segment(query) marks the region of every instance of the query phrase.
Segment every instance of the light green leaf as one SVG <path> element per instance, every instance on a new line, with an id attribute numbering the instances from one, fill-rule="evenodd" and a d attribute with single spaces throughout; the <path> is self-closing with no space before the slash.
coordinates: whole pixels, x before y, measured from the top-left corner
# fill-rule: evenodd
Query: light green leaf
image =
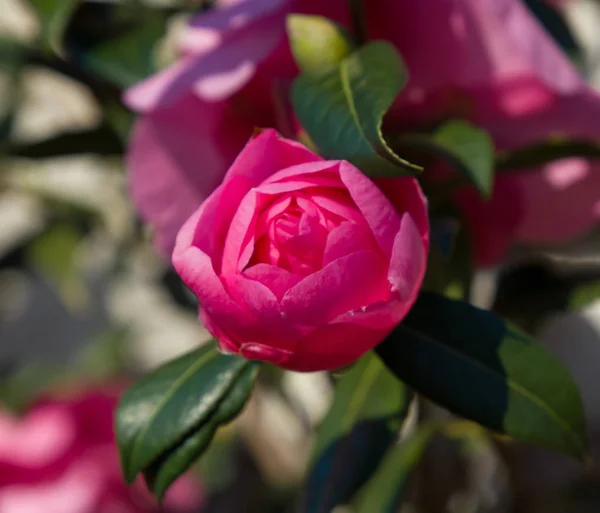
<path id="1" fill-rule="evenodd" d="M 287 31 L 295 61 L 304 72 L 321 72 L 326 68 L 336 65 L 352 52 L 352 44 L 344 28 L 325 17 L 308 15 L 293 14 L 287 17 Z"/>
<path id="2" fill-rule="evenodd" d="M 431 135 L 415 134 L 406 134 L 397 138 L 398 148 L 404 148 L 409 151 L 422 153 L 443 160 L 454 168 L 476 188 L 483 197 L 489 198 L 492 190 L 494 173 L 494 147 L 492 139 L 486 131 L 466 121 L 460 120 L 453 120 L 445 123 Z"/>
<path id="3" fill-rule="evenodd" d="M 320 74 L 304 73 L 295 80 L 292 91 L 292 101 L 300 123 L 326 158 L 346 159 L 370 176 L 397 176 L 418 173 L 422 168 L 402 159 L 391 150 L 383 137 L 381 128 L 383 117 L 407 81 L 407 72 L 399 55 L 391 44 L 384 42 L 372 42 L 356 51 L 341 61 L 339 65 Z"/>

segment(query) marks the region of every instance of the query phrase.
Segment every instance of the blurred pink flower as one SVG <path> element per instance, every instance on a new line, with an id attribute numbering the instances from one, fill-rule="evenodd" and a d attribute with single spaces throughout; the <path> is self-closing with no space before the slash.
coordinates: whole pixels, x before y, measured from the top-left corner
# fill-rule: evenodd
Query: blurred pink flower
<path id="1" fill-rule="evenodd" d="M 71 398 L 50 398 L 38 402 L 21 419 L 6 412 L 0 413 L 0 513 L 158 513 L 162 511 L 173 513 L 194 513 L 199 511 L 202 501 L 201 485 L 189 477 L 182 477 L 167 494 L 164 509 L 160 508 L 140 480 L 130 487 L 123 482 L 120 472 L 117 449 L 114 443 L 113 428 L 113 413 L 118 397 L 117 392 L 106 390 L 93 390 Z"/>
<path id="2" fill-rule="evenodd" d="M 179 233 L 173 255 L 173 264 L 183 280 L 198 297 L 202 322 L 218 340 L 223 351 L 237 353 L 251 359 L 266 360 L 288 369 L 310 371 L 336 368 L 349 364 L 380 342 L 406 314 L 416 299 L 425 271 L 429 239 L 427 206 L 417 181 L 408 177 L 374 182 L 346 161 L 326 161 L 294 141 L 281 138 L 274 130 L 265 130 L 247 144 L 227 173 L 222 183 L 187 221 Z"/>
<path id="3" fill-rule="evenodd" d="M 179 42 L 181 59 L 171 66 L 129 89 L 124 96 L 125 104 L 141 114 L 132 134 L 128 151 L 129 185 L 134 203 L 145 220 L 150 223 L 156 234 L 156 243 L 164 255 L 170 255 L 178 229 L 187 218 L 221 181 L 227 169 L 252 133 L 253 127 L 275 127 L 287 136 L 295 135 L 288 98 L 288 87 L 297 72 L 285 35 L 285 17 L 290 12 L 316 13 L 343 19 L 345 0 L 218 0 L 214 9 L 193 17 Z"/>
<path id="4" fill-rule="evenodd" d="M 376 36 L 391 40 L 401 52 L 410 72 L 408 87 L 403 91 L 387 121 L 390 128 L 404 129 L 452 118 L 469 119 L 489 131 L 498 150 L 514 149 L 558 135 L 596 141 L 600 136 L 600 96 L 585 84 L 571 63 L 520 0 L 421 0 L 417 2 L 390 1 L 370 3 L 370 22 Z M 482 265 L 493 264 L 502 258 L 513 244 L 555 244 L 575 239 L 596 225 L 600 216 L 600 165 L 584 159 L 572 158 L 517 172 L 501 172 L 497 175 L 492 200 L 486 203 L 471 189 L 460 191 L 455 197 L 471 233 L 477 261 Z"/>

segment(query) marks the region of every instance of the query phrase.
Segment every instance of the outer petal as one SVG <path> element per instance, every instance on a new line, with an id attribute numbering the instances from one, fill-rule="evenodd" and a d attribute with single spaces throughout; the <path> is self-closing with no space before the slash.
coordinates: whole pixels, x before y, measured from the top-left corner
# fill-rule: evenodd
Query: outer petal
<path id="1" fill-rule="evenodd" d="M 243 176 L 252 181 L 253 186 L 257 186 L 274 174 L 279 171 L 298 164 L 323 161 L 321 157 L 317 156 L 301 144 L 291 140 L 282 138 L 274 129 L 267 129 L 249 141 L 231 166 L 226 176 L 227 180 L 237 176 Z"/>
<path id="2" fill-rule="evenodd" d="M 457 192 L 455 199 L 457 205 L 463 216 L 470 235 L 472 247 L 476 264 L 482 266 L 489 266 L 495 264 L 504 257 L 514 242 L 519 223 L 522 218 L 524 210 L 524 202 L 519 188 L 510 180 L 505 180 L 498 178 L 495 183 L 492 198 L 487 202 L 472 188 L 466 188 Z"/>
<path id="3" fill-rule="evenodd" d="M 370 227 L 384 255 L 391 256 L 394 239 L 400 227 L 400 214 L 394 207 L 390 201 L 374 183 L 350 163 L 343 161 L 340 165 L 340 176 L 357 206 L 364 216 L 367 223 Z"/>
<path id="4" fill-rule="evenodd" d="M 280 365 L 285 368 L 297 371 L 306 372 L 333 369 L 349 365 L 383 340 L 390 330 L 375 330 L 351 323 L 340 323 L 326 325 L 315 330 L 298 342 L 297 349 Z"/>
<path id="5" fill-rule="evenodd" d="M 184 282 L 197 297 L 204 315 L 232 340 L 239 340 L 239 333 L 252 332 L 253 320 L 249 314 L 234 302 L 226 290 L 214 270 L 210 257 L 193 244 L 198 222 L 203 213 L 202 207 L 185 223 L 178 235 L 172 259 L 174 267 Z"/>
<path id="6" fill-rule="evenodd" d="M 391 285 L 392 291 L 397 292 L 402 300 L 407 306 L 406 312 L 416 299 L 425 274 L 427 262 L 427 250 L 424 245 L 422 237 L 410 213 L 406 212 L 402 217 L 400 229 L 394 241 L 388 274 L 388 279 Z"/>
<path id="7" fill-rule="evenodd" d="M 282 309 L 289 321 L 302 325 L 319 326 L 327 323 L 342 313 L 388 298 L 390 294 L 388 284 L 385 276 L 387 264 L 378 252 L 361 250 L 333 261 L 318 271 L 306 277 L 286 293 L 281 302 Z"/>
<path id="8" fill-rule="evenodd" d="M 421 236 L 424 245 L 425 251 L 428 251 L 429 245 L 429 223 L 427 207 L 428 205 L 427 200 L 417 180 L 409 177 L 403 177 L 395 179 L 378 179 L 374 181 L 392 203 L 398 212 L 408 212 L 415 224 Z"/>
<path id="9" fill-rule="evenodd" d="M 540 172 L 530 172 L 524 171 L 506 179 L 511 179 L 518 188 L 523 199 L 523 213 L 518 226 L 517 237 L 520 242 L 547 244 L 571 241 L 597 226 L 600 221 L 600 165 L 581 159 L 566 159 L 546 165 Z"/>
<path id="10" fill-rule="evenodd" d="M 200 99 L 211 102 L 225 99 L 241 89 L 254 75 L 257 65 L 281 42 L 284 31 L 284 20 L 287 2 L 283 0 L 259 0 L 259 3 L 270 3 L 274 9 L 267 9 L 259 16 L 244 20 L 244 12 L 251 10 L 256 1 L 247 0 L 221 14 L 229 18 L 229 28 L 237 23 L 244 26 L 238 29 L 221 34 L 220 44 L 208 43 L 201 44 L 201 53 L 188 55 L 173 65 L 132 87 L 125 93 L 124 100 L 131 109 L 143 112 L 171 105 L 193 89 Z M 191 34 L 198 34 L 192 29 L 189 36 L 192 40 L 198 40 Z M 215 27 L 213 35 L 217 34 L 222 27 Z M 182 46 L 193 46 L 190 40 Z M 206 47 L 213 49 L 207 52 Z"/>
<path id="11" fill-rule="evenodd" d="M 156 234 L 156 242 L 163 254 L 170 256 L 178 230 L 185 221 L 220 182 L 237 153 L 251 133 L 252 127 L 241 119 L 233 116 L 226 103 L 208 104 L 188 95 L 185 99 L 167 111 L 161 111 L 140 117 L 136 124 L 128 148 L 127 159 L 129 187 L 133 202 L 143 218 L 152 226 Z"/>
<path id="12" fill-rule="evenodd" d="M 524 76 L 534 77 L 551 90 L 563 92 L 571 92 L 581 87 L 581 80 L 569 61 L 520 0 L 422 0 L 415 2 L 384 0 L 379 2 L 370 2 L 368 6 L 373 36 L 392 41 L 401 51 L 411 75 L 409 86 L 403 95 L 405 100 L 433 92 L 437 89 L 451 87 L 470 88 L 481 87 Z"/>

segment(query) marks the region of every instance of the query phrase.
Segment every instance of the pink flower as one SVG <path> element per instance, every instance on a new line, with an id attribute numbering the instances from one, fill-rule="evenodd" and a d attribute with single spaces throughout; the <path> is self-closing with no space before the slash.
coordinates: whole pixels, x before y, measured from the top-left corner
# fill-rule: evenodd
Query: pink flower
<path id="1" fill-rule="evenodd" d="M 415 300 L 424 275 L 428 248 L 428 226 L 426 202 L 416 181 L 412 178 L 372 181 L 348 162 L 323 160 L 298 143 L 279 137 L 274 130 L 266 130 L 248 143 L 228 171 L 221 186 L 206 200 L 184 225 L 178 235 L 173 257 L 174 268 L 199 299 L 201 320 L 218 339 L 222 350 L 249 358 L 270 361 L 284 368 L 305 371 L 336 368 L 350 363 L 380 342 L 405 315 Z"/>
<path id="2" fill-rule="evenodd" d="M 343 19 L 345 0 L 219 0 L 213 10 L 194 17 L 179 42 L 181 60 L 128 90 L 123 98 L 129 107 L 142 114 L 133 131 L 128 150 L 127 161 L 131 196 L 142 217 L 154 227 L 157 245 L 163 254 L 170 256 L 178 229 L 204 199 L 214 190 L 256 126 L 271 126 L 290 136 L 294 134 L 288 97 L 288 87 L 297 72 L 285 35 L 285 18 L 290 11 L 321 14 Z"/>
<path id="3" fill-rule="evenodd" d="M 198 511 L 202 500 L 199 484 L 188 477 L 181 478 L 168 493 L 163 511 L 141 481 L 130 487 L 123 482 L 120 474 L 117 450 L 113 440 L 113 413 L 117 400 L 117 394 L 107 390 L 95 390 L 76 397 L 44 399 L 33 406 L 22 419 L 5 412 L 0 413 L 0 513 L 158 513 L 162 511 L 173 513 L 190 513 Z"/>
<path id="4" fill-rule="evenodd" d="M 498 150 L 511 150 L 558 135 L 596 141 L 600 136 L 600 97 L 584 83 L 571 63 L 520 0 L 424 0 L 409 2 L 389 0 L 369 3 L 373 35 L 391 40 L 398 48 L 406 61 L 410 74 L 408 86 L 401 94 L 388 120 L 389 129 L 405 130 L 450 118 L 467 118 L 489 131 Z M 492 200 L 486 203 L 471 189 L 460 191 L 455 197 L 471 233 L 477 260 L 482 265 L 493 264 L 502 258 L 513 244 L 557 244 L 580 237 L 596 225 L 600 216 L 600 166 L 585 159 L 566 159 L 536 168 L 497 174 Z"/>

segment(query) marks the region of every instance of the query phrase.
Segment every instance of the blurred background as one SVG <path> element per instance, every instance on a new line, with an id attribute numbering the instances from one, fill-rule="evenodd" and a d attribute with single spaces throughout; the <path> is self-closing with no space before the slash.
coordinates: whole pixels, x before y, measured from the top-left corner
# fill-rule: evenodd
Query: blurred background
<path id="1" fill-rule="evenodd" d="M 51 391 L 69 389 L 70 393 L 127 382 L 147 370 L 208 340 L 208 335 L 196 320 L 196 306 L 170 268 L 157 256 L 128 199 L 123 154 L 133 116 L 120 102 L 122 91 L 173 59 L 172 38 L 188 14 L 208 6 L 200 0 L 155 0 L 143 2 L 55 0 L 0 0 L 0 399 L 5 416 L 21 411 Z M 333 392 L 329 375 L 284 373 L 272 369 L 261 375 L 259 385 L 242 416 L 219 432 L 215 442 L 194 473 L 205 498 L 190 510 L 222 512 L 287 512 L 305 471 L 314 429 L 327 410 Z M 439 437 L 432 443 L 411 479 L 407 512 L 442 513 L 510 512 L 519 513 L 596 513 L 600 511 L 600 475 L 596 467 L 585 468 L 548 452 L 515 444 L 504 445 L 474 432 L 458 440 Z M 600 233 L 581 244 L 552 253 L 515 253 L 505 267 L 478 272 L 472 287 L 477 305 L 493 308 L 532 332 L 567 364 L 582 388 L 595 455 L 600 454 Z M 543 2 L 527 2 L 592 83 L 600 88 L 600 1 L 577 0 L 557 9 Z M 433 418 L 447 418 L 449 414 L 426 402 L 418 413 Z M 0 513 L 38 513 L 35 509 L 4 510 L 0 499 Z M 0 439 L 0 475 L 4 449 Z M 0 498 L 5 481 L 0 477 Z M 93 511 L 70 509 L 69 513 Z"/>

